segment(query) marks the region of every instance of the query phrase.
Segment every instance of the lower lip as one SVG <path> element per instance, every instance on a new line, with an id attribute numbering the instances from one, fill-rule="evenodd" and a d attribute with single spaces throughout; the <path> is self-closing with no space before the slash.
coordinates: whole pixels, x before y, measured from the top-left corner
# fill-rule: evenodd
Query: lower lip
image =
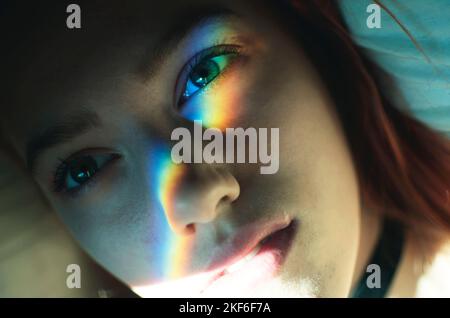
<path id="1" fill-rule="evenodd" d="M 238 269 L 234 270 L 230 273 L 225 270 L 219 273 L 208 286 L 204 289 L 203 294 L 210 296 L 220 296 L 224 297 L 228 295 L 232 295 L 238 293 L 245 295 L 249 292 L 251 293 L 254 289 L 262 284 L 266 283 L 277 276 L 284 262 L 293 242 L 298 226 L 297 221 L 292 221 L 289 226 L 272 234 L 261 242 L 259 247 L 259 251 L 250 259 L 241 264 Z"/>

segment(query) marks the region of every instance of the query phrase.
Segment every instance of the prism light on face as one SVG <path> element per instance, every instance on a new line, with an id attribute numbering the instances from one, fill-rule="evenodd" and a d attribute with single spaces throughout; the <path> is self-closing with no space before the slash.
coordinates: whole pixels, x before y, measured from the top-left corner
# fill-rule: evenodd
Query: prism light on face
<path id="1" fill-rule="evenodd" d="M 152 179 L 152 196 L 159 205 L 156 218 L 158 225 L 153 228 L 158 229 L 159 235 L 164 243 L 158 247 L 157 257 L 161 268 L 157 269 L 164 281 L 183 278 L 190 260 L 193 244 L 193 235 L 185 235 L 176 232 L 170 220 L 174 212 L 174 206 L 175 198 L 181 178 L 186 171 L 186 166 L 174 163 L 171 158 L 169 148 L 161 142 L 153 147 L 150 154 L 149 175 Z M 236 72 L 231 71 L 225 76 L 219 75 L 195 94 L 191 95 L 181 110 L 181 115 L 188 120 L 201 120 L 204 126 L 217 128 L 224 131 L 228 127 L 232 127 L 233 122 L 239 114 L 237 107 L 240 103 L 240 92 L 243 86 Z M 198 31 L 194 45 L 215 42 L 219 39 L 228 38 L 230 33 L 225 26 L 215 33 Z M 229 65 L 224 65 L 224 72 L 228 72 Z"/>
<path id="2" fill-rule="evenodd" d="M 183 266 L 187 263 L 191 248 L 191 242 L 189 237 L 177 234 L 170 223 L 170 216 L 173 211 L 174 196 L 184 169 L 182 165 L 176 165 L 171 160 L 170 153 L 168 148 L 160 144 L 152 148 L 150 170 L 151 168 L 150 176 L 154 179 L 152 188 L 154 200 L 159 203 L 159 211 L 156 211 L 158 223 L 154 228 L 158 230 L 164 242 L 156 255 L 159 261 L 160 271 L 163 279 L 171 279 L 180 277 L 184 274 Z"/>
<path id="3" fill-rule="evenodd" d="M 282 278 L 276 276 L 273 266 L 274 256 L 271 252 L 264 252 L 249 262 L 253 264 L 244 265 L 231 274 L 225 276 L 221 275 L 217 275 L 218 271 L 213 271 L 205 272 L 161 283 L 143 286 L 137 286 L 133 287 L 134 292 L 143 297 L 155 298 L 174 297 L 190 298 L 209 297 L 215 298 L 236 297 L 310 297 L 315 287 L 312 281 L 305 280 L 301 282 L 292 282 L 288 283 Z M 298 286 L 302 287 L 299 292 Z"/>
<path id="4" fill-rule="evenodd" d="M 181 112 L 184 117 L 193 121 L 196 120 L 201 120 L 206 128 L 217 128 L 223 131 L 227 128 L 233 127 L 234 120 L 238 117 L 239 113 L 238 105 L 240 105 L 239 90 L 241 89 L 242 85 L 237 77 L 232 74 L 228 74 L 227 78 L 218 78 L 217 81 L 220 81 L 220 88 L 212 90 L 208 87 L 207 87 L 190 101 Z M 209 85 L 213 86 L 217 83 L 212 83 Z"/>
<path id="5" fill-rule="evenodd" d="M 223 70 L 208 84 L 190 97 L 186 104 L 181 110 L 181 116 L 192 121 L 197 120 L 201 120 L 206 128 L 217 128 L 223 131 L 229 127 L 233 127 L 233 124 L 240 114 L 240 110 L 242 91 L 245 86 L 238 74 L 233 68 L 233 62 L 229 62 L 230 65 L 223 65 Z M 192 46 L 198 46 L 198 43 L 216 43 L 218 40 L 230 38 L 232 33 L 227 26 L 223 25 L 214 32 L 199 32 Z M 225 77 L 221 75 L 227 73 Z"/>
<path id="6" fill-rule="evenodd" d="M 164 260 L 161 264 L 164 278 L 170 280 L 183 278 L 186 273 L 186 268 L 189 264 L 193 245 L 193 235 L 183 235 L 177 234 L 170 222 L 174 209 L 175 198 L 181 178 L 185 172 L 187 166 L 176 164 L 171 160 L 170 151 L 160 144 L 155 153 L 152 167 L 153 171 L 152 175 L 156 176 L 156 199 L 160 203 L 161 213 L 161 224 L 158 228 L 163 230 L 165 243 L 158 254 Z M 183 117 L 191 121 L 200 120 L 206 128 L 217 128 L 223 131 L 228 127 L 232 127 L 234 122 L 240 113 L 238 107 L 241 103 L 241 93 L 245 85 L 231 65 L 223 65 L 223 71 L 209 83 L 200 89 L 188 99 L 180 111 Z M 227 27 L 218 27 L 216 32 L 198 32 L 193 46 L 198 46 L 199 43 L 213 43 L 230 37 L 232 33 Z M 226 76 L 220 76 L 226 72 Z"/>

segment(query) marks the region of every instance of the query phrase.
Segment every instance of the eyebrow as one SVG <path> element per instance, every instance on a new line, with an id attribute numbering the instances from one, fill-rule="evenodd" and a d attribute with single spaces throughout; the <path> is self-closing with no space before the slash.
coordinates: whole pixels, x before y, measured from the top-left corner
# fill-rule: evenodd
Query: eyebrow
<path id="1" fill-rule="evenodd" d="M 145 80 L 152 76 L 169 52 L 175 49 L 178 44 L 196 27 L 213 18 L 221 19 L 230 16 L 235 15 L 232 11 L 224 7 L 213 5 L 215 6 L 192 7 L 181 10 L 182 14 L 174 20 L 178 21 L 157 41 L 156 45 L 147 49 L 142 62 L 138 64 L 137 73 Z M 36 161 L 45 151 L 60 144 L 69 142 L 78 136 L 83 134 L 90 130 L 101 126 L 101 120 L 97 113 L 84 108 L 49 127 L 31 138 L 26 144 L 26 161 L 27 169 L 33 173 Z"/>
<path id="2" fill-rule="evenodd" d="M 31 138 L 26 145 L 26 164 L 29 171 L 33 172 L 35 163 L 37 159 L 43 152 L 56 145 L 69 142 L 76 137 L 85 133 L 90 130 L 101 126 L 101 120 L 97 113 L 86 109 L 82 109 L 76 113 L 69 116 L 57 124 L 46 129 Z"/>

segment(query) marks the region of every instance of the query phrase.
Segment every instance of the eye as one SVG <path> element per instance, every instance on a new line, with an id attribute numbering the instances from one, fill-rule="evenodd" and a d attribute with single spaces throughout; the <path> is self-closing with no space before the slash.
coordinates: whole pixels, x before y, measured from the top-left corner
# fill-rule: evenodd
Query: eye
<path id="1" fill-rule="evenodd" d="M 178 100 L 177 106 L 180 108 L 193 96 L 200 92 L 224 72 L 236 59 L 239 55 L 240 47 L 232 45 L 220 45 L 201 51 L 188 62 L 183 69 L 180 76 L 181 88 L 181 95 Z"/>
<path id="2" fill-rule="evenodd" d="M 116 154 L 106 153 L 104 154 L 82 154 L 73 156 L 66 160 L 63 160 L 56 170 L 54 177 L 54 187 L 55 192 L 65 191 L 72 192 L 79 190 L 89 182 L 93 180 L 100 171 L 120 156 Z"/>

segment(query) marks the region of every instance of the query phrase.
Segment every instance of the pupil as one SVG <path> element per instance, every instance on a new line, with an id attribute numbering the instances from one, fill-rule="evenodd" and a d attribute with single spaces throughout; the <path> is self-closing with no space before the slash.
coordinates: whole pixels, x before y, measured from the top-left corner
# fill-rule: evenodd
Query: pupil
<path id="1" fill-rule="evenodd" d="M 190 80 L 198 87 L 203 87 L 213 80 L 219 73 L 220 69 L 216 62 L 215 62 L 211 60 L 208 60 L 201 63 L 194 68 L 190 76 Z"/>
<path id="2" fill-rule="evenodd" d="M 74 181 L 81 184 L 85 182 L 90 178 L 97 172 L 98 168 L 96 161 L 91 157 L 85 157 L 81 159 L 76 161 L 75 163 L 71 165 L 70 170 L 70 174 Z"/>

